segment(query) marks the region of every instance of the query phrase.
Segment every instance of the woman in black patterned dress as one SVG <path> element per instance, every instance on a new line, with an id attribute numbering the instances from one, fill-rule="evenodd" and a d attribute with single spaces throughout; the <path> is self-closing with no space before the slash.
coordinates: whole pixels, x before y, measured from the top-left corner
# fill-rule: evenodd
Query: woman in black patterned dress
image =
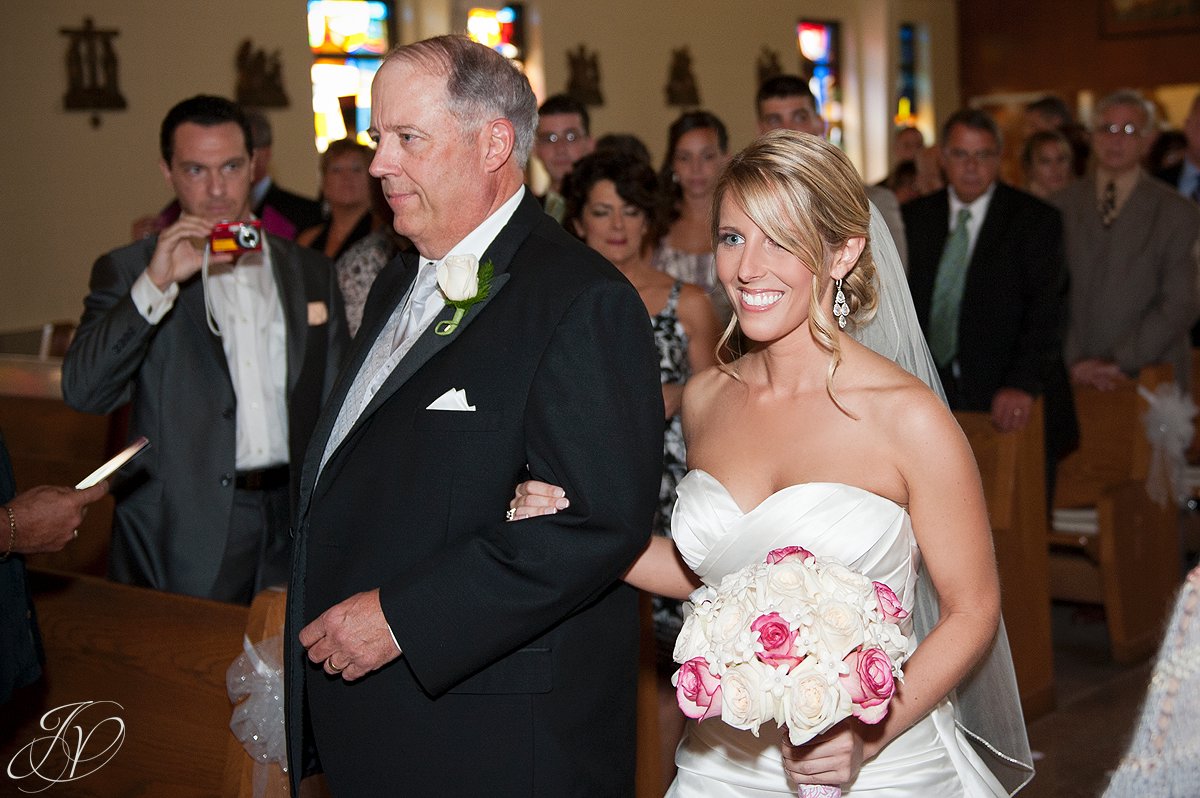
<path id="1" fill-rule="evenodd" d="M 567 208 L 562 224 L 615 265 L 637 289 L 652 320 L 659 355 L 665 415 L 664 467 L 653 533 L 669 536 L 676 485 L 686 471 L 686 459 L 679 411 L 683 388 L 690 376 L 716 364 L 715 351 L 720 330 L 716 314 L 705 290 L 662 273 L 652 266 L 653 245 L 663 237 L 669 205 L 650 166 L 636 158 L 604 152 L 587 156 L 576 163 L 562 186 Z M 663 745 L 665 787 L 674 771 L 674 751 L 682 732 L 684 717 L 678 710 L 669 677 L 675 668 L 671 655 L 682 621 L 677 601 L 655 598 L 654 613 L 660 675 L 660 728 Z"/>

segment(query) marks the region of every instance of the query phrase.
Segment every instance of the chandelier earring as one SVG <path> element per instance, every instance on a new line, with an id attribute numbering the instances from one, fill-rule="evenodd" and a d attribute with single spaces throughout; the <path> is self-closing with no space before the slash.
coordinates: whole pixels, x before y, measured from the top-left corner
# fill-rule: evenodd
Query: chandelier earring
<path id="1" fill-rule="evenodd" d="M 835 283 L 836 293 L 833 308 L 833 313 L 838 322 L 839 329 L 845 329 L 850 310 L 845 296 L 842 289 L 842 278 L 836 278 Z"/>

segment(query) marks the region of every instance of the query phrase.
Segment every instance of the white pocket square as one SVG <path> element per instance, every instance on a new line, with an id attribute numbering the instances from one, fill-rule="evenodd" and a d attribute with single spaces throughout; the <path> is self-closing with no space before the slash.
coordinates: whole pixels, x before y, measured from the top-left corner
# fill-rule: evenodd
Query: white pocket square
<path id="1" fill-rule="evenodd" d="M 474 412 L 476 407 L 467 403 L 465 389 L 450 389 L 431 403 L 426 409 L 431 410 L 458 411 L 467 411 Z"/>

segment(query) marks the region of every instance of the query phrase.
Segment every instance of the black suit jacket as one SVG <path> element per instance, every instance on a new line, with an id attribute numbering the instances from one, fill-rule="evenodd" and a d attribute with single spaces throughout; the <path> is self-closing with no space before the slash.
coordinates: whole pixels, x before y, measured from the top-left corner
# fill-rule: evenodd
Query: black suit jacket
<path id="1" fill-rule="evenodd" d="M 1078 432 L 1062 351 L 1067 317 L 1067 287 L 1061 217 L 1056 209 L 1029 194 L 997 183 L 969 262 L 960 312 L 957 362 L 961 371 L 956 391 L 950 391 L 953 409 L 989 412 L 994 395 L 1003 387 L 1017 388 L 1034 396 L 1045 396 L 1046 454 L 1054 460 L 1075 448 Z M 908 240 L 910 285 L 918 318 L 927 335 L 932 297 L 940 257 L 949 234 L 949 197 L 947 189 L 906 203 L 902 209 Z"/>
<path id="2" fill-rule="evenodd" d="M 317 466 L 344 396 L 370 347 L 416 275 L 416 257 L 404 254 L 381 272 L 369 297 L 356 347 L 315 432 L 304 469 L 286 639 L 289 747 L 294 785 L 301 774 L 304 724 L 310 716 L 318 753 L 334 792 L 350 795 L 631 795 L 633 790 L 636 661 L 639 627 L 636 592 L 618 579 L 648 540 L 660 480 L 663 434 L 661 388 L 651 326 L 636 290 L 605 261 L 561 229 L 528 193 L 484 257 L 496 267 L 491 292 L 450 336 L 438 336 L 432 324 L 396 368 L 317 477 Z M 306 660 L 297 631 L 333 604 L 378 586 L 383 610 L 404 655 L 354 684 L 331 678 Z M 572 506 L 558 515 L 507 523 L 503 518 L 515 484 L 531 475 L 566 487 Z M 427 406 L 450 389 L 463 389 L 475 412 L 434 411 Z"/>
<path id="3" fill-rule="evenodd" d="M 78 411 L 104 414 L 132 401 L 130 436 L 147 435 L 152 446 L 122 470 L 123 482 L 118 486 L 109 574 L 119 581 L 205 597 L 218 574 L 231 517 L 235 491 L 236 399 L 221 339 L 209 330 L 200 273 L 184 281 L 172 308 L 157 326 L 146 321 L 134 306 L 130 288 L 149 264 L 157 239 L 145 239 L 104 255 L 94 265 L 82 320 L 63 362 L 62 386 L 65 402 Z M 267 236 L 273 272 L 283 311 L 286 332 L 289 451 L 292 464 L 300 464 L 324 398 L 329 395 L 348 341 L 342 304 L 331 264 L 323 255 L 273 236 Z M 292 472 L 298 489 L 298 466 Z"/>
<path id="4" fill-rule="evenodd" d="M 1155 177 L 1165 182 L 1178 191 L 1179 183 L 1183 170 L 1183 162 L 1154 173 Z"/>

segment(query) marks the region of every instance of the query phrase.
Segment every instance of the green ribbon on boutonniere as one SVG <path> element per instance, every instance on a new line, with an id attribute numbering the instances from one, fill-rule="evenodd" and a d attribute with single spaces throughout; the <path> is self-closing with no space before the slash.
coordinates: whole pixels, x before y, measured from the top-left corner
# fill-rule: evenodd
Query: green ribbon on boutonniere
<path id="1" fill-rule="evenodd" d="M 448 336 L 456 330 L 469 308 L 473 305 L 486 299 L 490 291 L 494 268 L 490 259 L 480 264 L 474 255 L 457 255 L 448 257 L 437 266 L 437 283 L 447 305 L 456 308 L 452 319 L 438 322 L 435 328 L 436 335 Z"/>

